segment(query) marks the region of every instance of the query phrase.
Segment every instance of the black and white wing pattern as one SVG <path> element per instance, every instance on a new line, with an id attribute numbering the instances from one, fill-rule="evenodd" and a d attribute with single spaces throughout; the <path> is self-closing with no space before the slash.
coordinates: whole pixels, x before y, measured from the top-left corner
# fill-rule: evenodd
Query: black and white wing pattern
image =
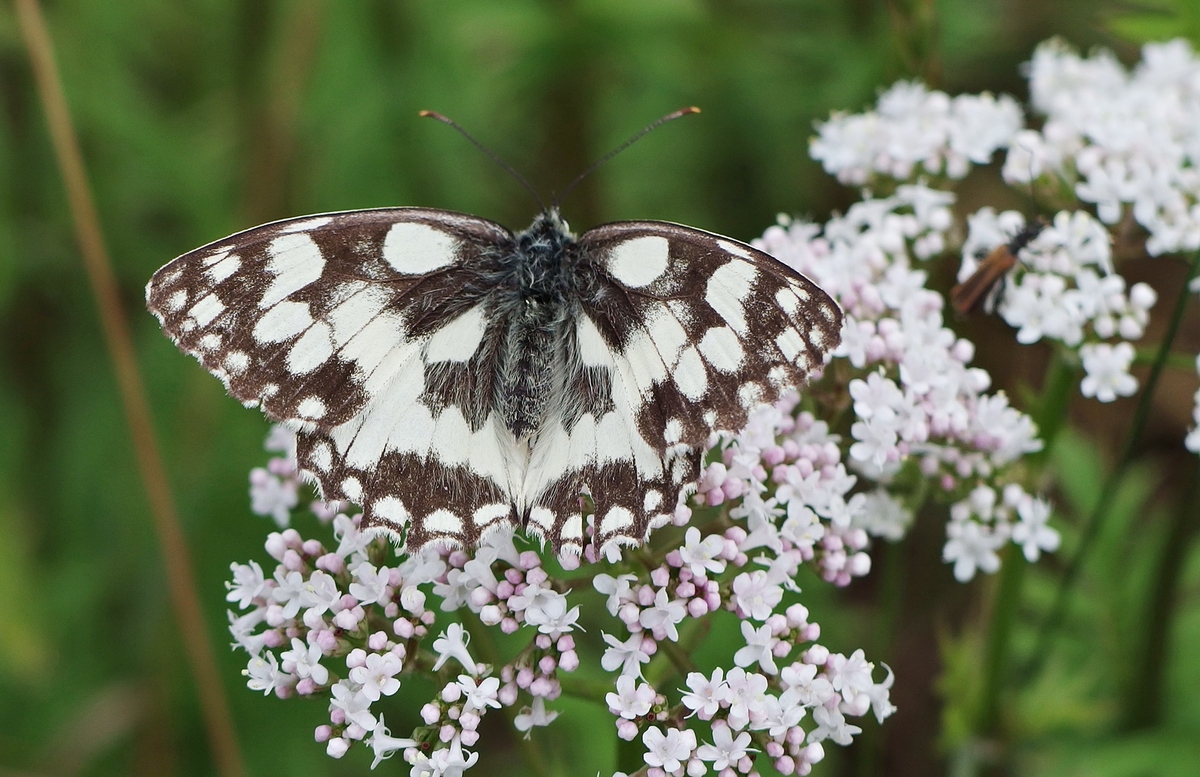
<path id="1" fill-rule="evenodd" d="M 243 232 L 181 256 L 155 273 L 147 287 L 148 306 L 176 344 L 224 381 L 231 395 L 297 430 L 299 465 L 318 482 L 325 500 L 343 499 L 363 506 L 369 523 L 407 533 L 407 546 L 415 549 L 436 541 L 472 546 L 490 526 L 514 523 L 511 494 L 519 481 L 522 462 L 512 451 L 479 376 L 487 373 L 493 354 L 481 346 L 486 324 L 473 269 L 485 252 L 513 244 L 513 235 L 495 222 L 444 211 L 413 207 L 348 212 L 282 221 Z M 475 369 L 462 369 L 473 356 Z"/>
<path id="2" fill-rule="evenodd" d="M 258 227 L 183 255 L 154 274 L 147 288 L 148 306 L 177 345 L 222 379 L 233 396 L 297 430 L 299 463 L 327 499 L 344 499 L 363 506 L 365 524 L 385 530 L 412 551 L 430 544 L 471 547 L 500 527 L 523 526 L 561 552 L 579 554 L 586 543 L 585 512 L 593 513 L 595 545 L 643 543 L 694 487 L 710 432 L 740 430 L 750 409 L 804 383 L 838 342 L 842 315 L 834 302 L 808 280 L 748 245 L 686 227 L 658 222 L 624 222 L 598 227 L 575 239 L 556 211 L 546 211 L 518 236 L 485 219 L 434 209 L 394 208 L 305 217 Z"/>
<path id="3" fill-rule="evenodd" d="M 594 505 L 595 538 L 598 548 L 613 542 L 632 546 L 646 541 L 651 531 L 669 521 L 676 507 L 694 488 L 712 431 L 740 432 L 754 406 L 775 401 L 784 391 L 802 386 L 839 342 L 842 314 L 835 302 L 811 281 L 764 253 L 745 244 L 693 228 L 661 222 L 619 222 L 588 230 L 577 244 L 587 263 L 599 270 L 596 287 L 573 324 L 574 348 L 565 361 L 572 366 L 560 413 L 548 420 L 537 440 L 524 487 L 530 505 L 529 528 L 551 537 L 574 537 L 579 516 L 578 493 L 588 493 Z"/>

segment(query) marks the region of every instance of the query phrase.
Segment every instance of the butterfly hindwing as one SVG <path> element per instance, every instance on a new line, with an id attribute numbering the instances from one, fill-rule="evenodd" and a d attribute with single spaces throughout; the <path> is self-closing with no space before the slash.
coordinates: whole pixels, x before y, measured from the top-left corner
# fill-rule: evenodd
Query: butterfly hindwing
<path id="1" fill-rule="evenodd" d="M 549 420 L 534 448 L 525 491 L 534 529 L 578 543 L 580 492 L 591 495 L 597 543 L 641 544 L 653 528 L 668 521 L 682 496 L 693 490 L 712 431 L 739 432 L 755 404 L 774 401 L 786 390 L 799 387 L 822 366 L 826 354 L 839 341 L 842 315 L 837 305 L 813 283 L 771 257 L 744 244 L 692 228 L 657 222 L 620 222 L 591 230 L 580 236 L 579 251 L 600 272 L 602 288 L 588 299 L 576 320 L 569 383 L 601 385 L 601 390 L 568 392 L 560 415 Z"/>
<path id="2" fill-rule="evenodd" d="M 480 378 L 496 348 L 475 276 L 481 255 L 512 243 L 512 233 L 493 222 L 440 210 L 396 208 L 349 212 L 287 220 L 249 230 L 184 255 L 155 273 L 147 288 L 148 304 L 174 342 L 223 380 L 232 395 L 298 430 L 300 466 L 317 480 L 326 499 L 347 499 L 363 506 L 367 522 L 406 535 L 410 548 L 438 540 L 470 546 L 495 522 L 511 522 L 509 452 Z"/>

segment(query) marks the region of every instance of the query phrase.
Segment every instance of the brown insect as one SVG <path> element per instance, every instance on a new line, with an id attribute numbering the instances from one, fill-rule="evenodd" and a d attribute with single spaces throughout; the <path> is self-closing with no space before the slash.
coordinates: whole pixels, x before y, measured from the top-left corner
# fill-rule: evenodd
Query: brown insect
<path id="1" fill-rule="evenodd" d="M 1001 282 L 1017 262 L 1019 252 L 1045 228 L 1046 221 L 1039 219 L 1024 228 L 1007 243 L 996 247 L 981 261 L 973 274 L 963 282 L 953 287 L 950 292 L 951 305 L 959 315 L 965 315 L 975 310 L 997 284 Z"/>

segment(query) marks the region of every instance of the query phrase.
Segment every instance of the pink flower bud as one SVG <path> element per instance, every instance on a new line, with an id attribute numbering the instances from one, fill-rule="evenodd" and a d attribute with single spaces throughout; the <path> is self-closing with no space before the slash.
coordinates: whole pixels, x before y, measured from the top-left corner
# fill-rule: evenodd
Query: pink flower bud
<path id="1" fill-rule="evenodd" d="M 562 653 L 559 663 L 559 668 L 568 673 L 575 671 L 578 667 L 580 662 L 577 654 L 575 650 L 569 650 Z"/>
<path id="2" fill-rule="evenodd" d="M 548 579 L 548 574 L 539 566 L 528 571 L 525 577 L 527 583 L 540 586 L 543 583 Z"/>
<path id="3" fill-rule="evenodd" d="M 448 564 L 453 567 L 462 568 L 471 559 L 462 549 L 455 549 L 450 555 L 447 560 Z"/>
<path id="4" fill-rule="evenodd" d="M 762 461 L 769 466 L 773 467 L 783 462 L 786 455 L 784 450 L 781 446 L 773 445 L 762 451 L 761 456 Z"/>
<path id="5" fill-rule="evenodd" d="M 784 754 L 784 749 L 781 744 L 773 740 L 771 740 L 766 743 L 765 750 L 767 754 L 770 758 L 778 758 Z"/>
<path id="6" fill-rule="evenodd" d="M 332 727 L 328 725 L 317 726 L 314 732 L 314 740 L 319 743 L 328 741 L 332 735 Z"/>
<path id="7" fill-rule="evenodd" d="M 355 648 L 346 656 L 346 664 L 349 669 L 365 666 L 367 655 L 366 651 L 360 648 Z"/>
<path id="8" fill-rule="evenodd" d="M 386 648 L 388 638 L 385 632 L 381 631 L 377 631 L 369 636 L 368 641 L 368 647 L 374 651 L 381 651 Z"/>
<path id="9" fill-rule="evenodd" d="M 439 731 L 439 737 L 440 741 L 447 743 L 451 742 L 457 732 L 456 728 L 449 724 L 444 724 Z"/>
<path id="10" fill-rule="evenodd" d="M 310 695 L 316 691 L 316 683 L 310 678 L 301 678 L 296 685 L 296 692 L 300 695 Z"/>
<path id="11" fill-rule="evenodd" d="M 440 719 L 441 715 L 441 710 L 436 704 L 429 702 L 423 706 L 420 713 L 423 720 L 427 725 L 432 725 Z"/>
<path id="12" fill-rule="evenodd" d="M 553 656 L 547 655 L 541 658 L 538 663 L 539 668 L 543 674 L 548 675 L 554 672 L 557 667 L 557 663 Z"/>
<path id="13" fill-rule="evenodd" d="M 668 568 L 660 566 L 651 572 L 650 577 L 652 584 L 656 587 L 661 588 L 666 586 L 670 579 L 670 573 Z"/>
<path id="14" fill-rule="evenodd" d="M 524 582 L 524 575 L 521 570 L 510 568 L 504 571 L 505 580 L 514 586 L 515 586 Z"/>
<path id="15" fill-rule="evenodd" d="M 346 740 L 338 737 L 328 739 L 326 751 L 329 756 L 336 759 L 343 757 L 349 748 L 349 744 Z"/>
<path id="16" fill-rule="evenodd" d="M 462 744 L 469 747 L 474 745 L 478 741 L 480 736 L 478 732 L 474 730 L 466 730 L 461 733 L 460 737 Z"/>
<path id="17" fill-rule="evenodd" d="M 501 631 L 506 634 L 514 634 L 519 628 L 519 624 L 513 617 L 506 617 L 500 622 Z"/>
<path id="18" fill-rule="evenodd" d="M 556 644 L 556 649 L 559 651 L 564 653 L 575 649 L 575 643 L 572 635 L 568 634 L 560 637 Z"/>
<path id="19" fill-rule="evenodd" d="M 725 495 L 720 487 L 715 487 L 705 493 L 705 502 L 710 507 L 718 506 L 725 501 Z"/>
<path id="20" fill-rule="evenodd" d="M 318 557 L 323 555 L 324 550 L 320 542 L 314 539 L 309 539 L 311 540 L 304 541 L 301 546 L 304 554 L 310 557 Z"/>
<path id="21" fill-rule="evenodd" d="M 315 565 L 316 567 L 334 575 L 342 573 L 345 569 L 345 562 L 343 558 L 335 553 L 327 553 L 317 558 Z"/>
<path id="22" fill-rule="evenodd" d="M 531 694 L 536 697 L 548 697 L 553 689 L 553 685 L 547 677 L 537 677 L 530 685 L 529 690 Z"/>
<path id="23" fill-rule="evenodd" d="M 493 596 L 491 592 L 483 586 L 479 586 L 471 591 L 470 596 L 470 600 L 475 608 L 480 608 L 488 604 L 493 600 Z"/>
<path id="24" fill-rule="evenodd" d="M 545 634 L 538 634 L 535 638 L 535 644 L 539 649 L 548 650 L 552 644 L 549 636 Z"/>
<path id="25" fill-rule="evenodd" d="M 651 586 L 643 585 L 638 588 L 636 594 L 637 601 L 640 606 L 645 607 L 653 605 L 655 598 L 655 591 Z"/>
<path id="26" fill-rule="evenodd" d="M 516 678 L 516 682 L 519 688 L 527 689 L 533 681 L 534 677 L 533 671 L 528 667 L 523 667 L 518 670 Z"/>
<path id="27" fill-rule="evenodd" d="M 682 582 L 675 588 L 675 595 L 677 598 L 688 599 L 694 596 L 696 591 L 695 585 L 689 582 Z"/>
<path id="28" fill-rule="evenodd" d="M 304 564 L 303 558 L 293 548 L 288 548 L 284 553 L 280 563 L 289 571 L 299 571 L 303 568 Z"/>
<path id="29" fill-rule="evenodd" d="M 263 633 L 264 646 L 271 648 L 276 648 L 284 645 L 286 641 L 283 635 L 279 632 L 275 630 L 270 630 Z"/>
<path id="30" fill-rule="evenodd" d="M 512 706 L 516 701 L 518 693 L 518 689 L 516 685 L 512 683 L 508 683 L 500 688 L 498 694 L 498 700 L 505 706 Z"/>
<path id="31" fill-rule="evenodd" d="M 622 718 L 617 720 L 616 725 L 618 737 L 626 741 L 632 741 L 636 738 L 638 731 L 638 725 L 633 721 Z"/>
<path id="32" fill-rule="evenodd" d="M 773 765 L 777 771 L 784 775 L 795 774 L 795 761 L 789 756 L 785 755 L 775 760 Z"/>
<path id="33" fill-rule="evenodd" d="M 500 600 L 507 600 L 515 594 L 515 589 L 514 584 L 506 579 L 504 579 L 497 584 L 496 595 Z"/>
<path id="34" fill-rule="evenodd" d="M 426 626 L 431 625 L 436 621 L 436 616 L 434 612 L 430 611 L 427 611 L 422 613 L 419 619 L 421 623 L 425 624 Z"/>
<path id="35" fill-rule="evenodd" d="M 476 730 L 480 721 L 480 716 L 473 712 L 463 712 L 459 718 L 459 724 L 466 730 L 472 731 Z"/>
<path id="36" fill-rule="evenodd" d="M 403 639 L 410 639 L 413 635 L 413 625 L 408 619 L 399 619 L 394 622 L 393 630 L 397 636 Z"/>
<path id="37" fill-rule="evenodd" d="M 693 598 L 688 601 L 687 608 L 689 615 L 693 618 L 700 618 L 709 612 L 708 603 L 702 598 Z"/>
<path id="38" fill-rule="evenodd" d="M 670 566 L 677 569 L 683 565 L 682 558 L 677 548 L 676 550 L 669 551 L 665 558 L 665 562 Z"/>
<path id="39" fill-rule="evenodd" d="M 532 551 L 525 551 L 520 554 L 518 561 L 521 569 L 527 571 L 539 567 L 541 563 L 540 558 L 536 552 Z"/>

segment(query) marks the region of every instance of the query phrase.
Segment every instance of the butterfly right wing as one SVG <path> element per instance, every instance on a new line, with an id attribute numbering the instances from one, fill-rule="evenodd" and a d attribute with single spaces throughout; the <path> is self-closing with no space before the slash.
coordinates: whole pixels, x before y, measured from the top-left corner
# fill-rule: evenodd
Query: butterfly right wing
<path id="1" fill-rule="evenodd" d="M 535 443 L 525 486 L 530 528 L 549 537 L 555 546 L 581 547 L 584 542 L 579 493 L 589 493 L 594 511 L 596 545 L 638 545 L 648 540 L 650 531 L 670 520 L 676 506 L 694 489 L 712 431 L 740 432 L 755 405 L 774 402 L 785 391 L 801 387 L 821 367 L 839 340 L 843 316 L 835 301 L 809 280 L 752 246 L 693 228 L 661 222 L 617 222 L 587 231 L 578 242 L 590 266 L 598 270 L 597 291 L 582 307 L 566 360 L 572 367 L 565 386 L 563 406 Z"/>
<path id="2" fill-rule="evenodd" d="M 476 281 L 481 261 L 492 251 L 512 244 L 512 234 L 500 225 L 476 217 L 423 208 L 392 208 L 303 217 L 260 226 L 185 254 L 156 272 L 147 286 L 147 304 L 174 342 L 222 380 L 232 396 L 297 430 L 300 466 L 318 482 L 324 499 L 344 499 L 363 506 L 366 525 L 387 529 L 412 551 L 432 542 L 473 547 L 489 529 L 512 524 L 512 441 L 493 409 L 490 380 L 501 341 L 492 331 L 481 299 L 487 288 Z"/>

